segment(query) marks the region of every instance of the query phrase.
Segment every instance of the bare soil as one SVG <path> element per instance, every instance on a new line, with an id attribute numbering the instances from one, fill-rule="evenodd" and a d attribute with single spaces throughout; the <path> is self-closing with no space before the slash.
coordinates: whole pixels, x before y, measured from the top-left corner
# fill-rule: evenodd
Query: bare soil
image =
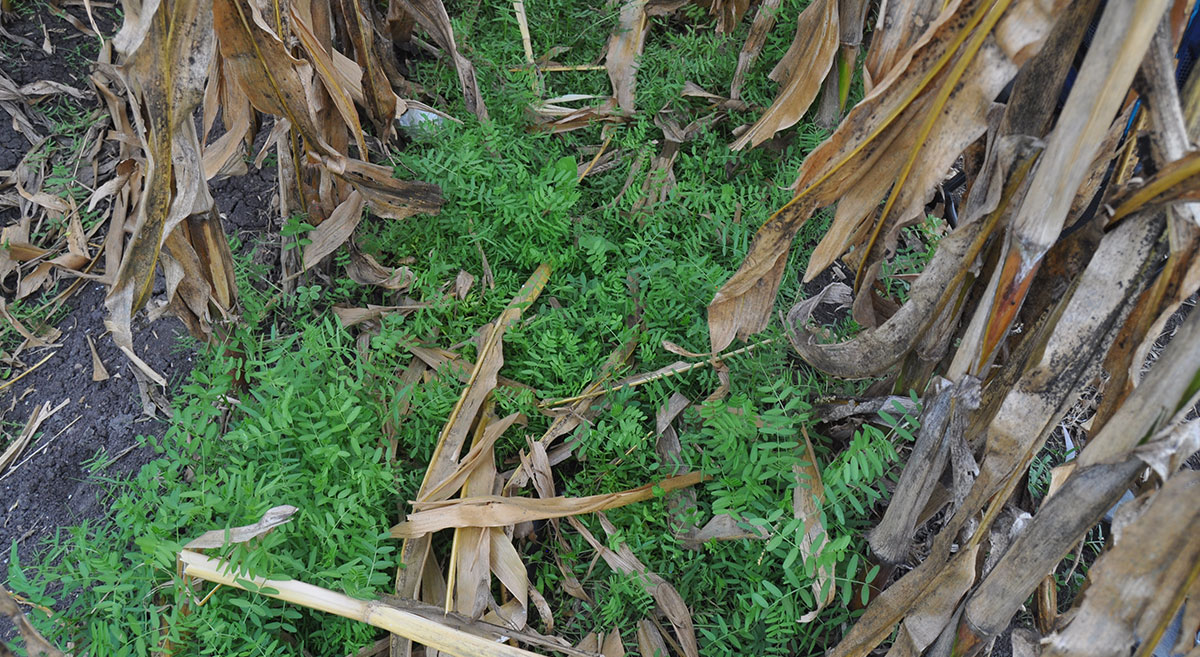
<path id="1" fill-rule="evenodd" d="M 105 496 L 110 487 L 99 480 L 127 478 L 155 456 L 141 437 L 162 434 L 165 418 L 149 416 L 128 360 L 117 348 L 104 328 L 106 287 L 84 280 L 68 303 L 68 316 L 57 325 L 62 334 L 56 345 L 20 354 L 23 361 L 32 365 L 49 354 L 51 358 L 0 393 L 0 421 L 8 433 L 16 435 L 40 403 L 66 404 L 42 426 L 36 437 L 8 470 L 0 474 L 0 583 L 7 578 L 10 548 L 15 544 L 21 561 L 28 564 L 57 529 L 106 517 Z M 37 47 L 10 42 L 0 52 L 0 68 L 19 85 L 45 79 L 60 81 L 90 92 L 87 63 L 95 56 L 99 41 L 40 7 L 34 14 L 19 14 L 4 23 L 9 33 L 33 42 Z M 228 230 L 235 231 L 248 246 L 256 242 L 267 227 L 275 170 L 252 170 L 248 175 L 214 183 L 211 189 Z M 135 351 L 170 382 L 164 397 L 168 399 L 191 372 L 196 344 L 174 317 L 150 324 L 141 316 L 134 321 Z M 13 169 L 32 145 L 14 130 L 8 115 L 0 110 L 0 171 Z M 101 31 L 110 37 L 119 25 L 111 9 L 97 8 L 96 18 Z M 89 336 L 111 378 L 94 382 Z M 18 210 L 0 211 L 0 227 L 19 220 Z M 48 295 L 66 289 L 75 279 L 65 275 Z M 67 9 L 86 26 L 90 22 L 80 6 Z M 55 53 L 43 52 L 41 45 L 48 34 Z"/>

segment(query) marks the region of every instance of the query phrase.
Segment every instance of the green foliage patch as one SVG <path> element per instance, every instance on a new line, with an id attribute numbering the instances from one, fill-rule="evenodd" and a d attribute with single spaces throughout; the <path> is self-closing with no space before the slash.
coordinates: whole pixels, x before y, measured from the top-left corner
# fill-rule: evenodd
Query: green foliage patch
<path id="1" fill-rule="evenodd" d="M 532 99 L 530 72 L 509 70 L 523 61 L 510 2 L 484 0 L 454 20 L 466 54 L 476 62 L 493 121 L 424 129 L 391 161 L 398 177 L 437 183 L 447 201 L 440 215 L 398 222 L 368 216 L 355 235 L 360 247 L 387 266 L 407 262 L 416 277 L 408 296 L 433 302 L 411 316 L 386 316 L 364 348 L 326 311 L 334 304 L 389 304 L 395 297 L 344 278 L 301 280 L 298 295 L 280 304 L 269 273 L 244 260 L 238 270 L 245 324 L 233 330 L 227 346 L 208 349 L 176 402 L 176 415 L 163 439 L 147 439 L 163 454 L 131 481 L 113 483 L 112 520 L 62 531 L 36 564 L 12 564 L 9 586 L 86 628 L 85 634 L 40 618 L 42 627 L 93 655 L 147 654 L 161 644 L 163 621 L 181 654 L 350 654 L 379 637 L 371 627 L 292 607 L 252 593 L 222 590 L 187 617 L 172 605 L 181 590 L 172 558 L 181 545 L 206 530 L 252 523 L 269 507 L 287 503 L 302 510 L 253 550 L 235 550 L 231 556 L 251 573 L 299 579 L 362 597 L 390 590 L 398 545 L 385 534 L 414 494 L 462 383 L 444 373 L 410 387 L 397 383 L 413 343 L 453 348 L 472 361 L 479 327 L 494 320 L 540 262 L 554 267 L 547 288 L 505 337 L 503 375 L 532 387 L 496 390 L 499 411 L 525 413 L 529 424 L 500 440 L 496 463 L 512 467 L 527 435 L 540 436 L 550 422 L 536 402 L 580 393 L 619 346 L 635 341 L 632 371 L 653 371 L 680 359 L 662 347 L 665 340 L 697 353 L 708 351 L 705 305 L 740 263 L 758 226 L 788 199 L 799 163 L 825 134 L 813 125 L 798 125 L 788 146 L 730 152 L 733 126 L 751 121 L 775 93 L 764 74 L 785 51 L 801 2 L 784 2 L 778 28 L 748 80 L 743 96 L 759 109 L 731 114 L 680 147 L 665 201 L 642 207 L 642 189 L 657 190 L 649 165 L 663 145 L 653 114 L 667 108 L 683 123 L 701 117 L 709 108 L 679 94 L 686 81 L 718 93 L 727 88 L 749 21 L 730 36 L 718 35 L 701 9 L 654 19 L 638 79 L 639 115 L 610 133 L 617 166 L 578 178 L 603 140 L 599 126 L 558 136 L 532 132 L 523 110 Z M 675 584 L 693 612 L 703 654 L 820 655 L 852 616 L 848 603 L 874 578 L 860 535 L 898 458 L 893 444 L 916 424 L 911 418 L 892 419 L 890 432 L 866 425 L 846 445 L 822 438 L 812 430 L 812 404 L 825 395 L 855 393 L 855 387 L 816 376 L 790 361 L 783 332 L 772 327 L 753 351 L 727 361 L 732 394 L 721 401 L 703 401 L 720 383 L 707 367 L 604 397 L 595 420 L 572 435 L 576 458 L 557 467 L 556 483 L 562 495 L 588 495 L 640 486 L 675 472 L 654 450 L 657 412 L 674 392 L 696 401 L 677 421 L 684 466 L 712 477 L 696 489 L 692 517 L 672 517 L 671 498 L 662 496 L 608 513 L 617 530 L 609 545 L 627 544 L 649 569 Z M 555 612 L 555 633 L 574 641 L 597 629 L 633 627 L 655 607 L 641 580 L 610 570 L 579 535 L 565 530 L 563 547 L 543 528 L 519 543 L 534 583 Z M 617 11 L 572 0 L 527 4 L 536 55 L 561 45 L 563 63 L 587 63 L 603 51 Z M 806 527 L 793 513 L 794 469 L 805 464 L 804 428 L 813 440 L 826 491 L 819 556 L 805 559 L 799 546 Z M 727 512 L 764 540 L 711 541 L 695 550 L 673 530 Z M 807 254 L 827 224 L 828 218 L 808 222 L 787 264 L 780 305 L 796 300 Z M 548 74 L 545 93 L 609 93 L 604 72 Z M 418 66 L 416 80 L 461 107 L 456 77 L 444 62 L 433 61 Z M 797 622 L 824 594 L 812 584 L 825 568 L 835 573 L 838 600 L 809 625 Z M 551 549 L 592 596 L 590 604 L 568 596 Z M 445 288 L 462 269 L 477 280 L 464 299 L 449 298 Z M 296 216 L 284 229 L 290 239 L 303 239 L 305 217 Z M 245 381 L 248 392 L 233 399 L 235 380 Z M 605 536 L 594 518 L 584 518 L 595 535 Z M 386 432 L 394 432 L 398 452 L 392 455 Z"/>

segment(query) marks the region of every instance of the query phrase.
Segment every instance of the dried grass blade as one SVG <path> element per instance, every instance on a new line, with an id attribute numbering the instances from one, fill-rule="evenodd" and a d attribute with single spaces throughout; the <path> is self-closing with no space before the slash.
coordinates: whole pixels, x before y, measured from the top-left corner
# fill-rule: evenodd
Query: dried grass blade
<path id="1" fill-rule="evenodd" d="M 47 402 L 35 407 L 22 431 L 0 455 L 0 475 L 4 472 L 20 455 L 27 446 L 42 423 L 48 419 L 67 404 L 69 400 L 65 400 L 52 410 Z"/>

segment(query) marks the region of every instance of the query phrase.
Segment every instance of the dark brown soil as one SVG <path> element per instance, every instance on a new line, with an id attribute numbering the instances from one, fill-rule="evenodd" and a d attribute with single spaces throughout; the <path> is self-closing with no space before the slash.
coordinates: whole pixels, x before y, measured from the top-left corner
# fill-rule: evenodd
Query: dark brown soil
<path id="1" fill-rule="evenodd" d="M 145 414 L 129 361 L 115 346 L 103 327 L 105 287 L 89 282 L 73 300 L 71 314 L 59 327 L 63 334 L 58 346 L 45 349 L 53 355 L 47 362 L 6 390 L 0 400 L 3 422 L 23 425 L 37 406 L 47 401 L 53 407 L 66 400 L 67 404 L 41 426 L 40 435 L 9 470 L 0 475 L 0 493 L 4 514 L 0 522 L 1 572 L 5 572 L 9 560 L 8 549 L 15 540 L 22 560 L 27 561 L 40 541 L 53 535 L 55 529 L 104 516 L 100 497 L 104 487 L 91 478 L 85 464 L 102 452 L 113 461 L 100 473 L 107 477 L 122 477 L 134 472 L 153 457 L 152 449 L 139 445 L 138 436 L 161 433 L 164 423 Z M 171 388 L 191 371 L 193 349 L 179 339 L 185 333 L 178 321 L 169 317 L 149 326 L 135 327 L 135 347 L 138 353 L 172 383 Z M 92 363 L 87 336 L 96 341 L 97 350 L 111 377 L 103 382 L 92 382 Z M 29 362 L 40 362 L 42 354 L 32 353 Z"/>
<path id="2" fill-rule="evenodd" d="M 41 426 L 37 436 L 8 470 L 0 474 L 0 583 L 7 579 L 10 546 L 16 543 L 21 561 L 28 564 L 55 529 L 105 517 L 105 486 L 98 478 L 126 478 L 155 456 L 138 436 L 162 435 L 164 420 L 147 415 L 128 359 L 116 348 L 104 327 L 106 287 L 89 281 L 68 301 L 69 315 L 57 326 L 63 333 L 55 346 L 20 354 L 23 361 L 32 365 L 51 353 L 49 360 L 0 393 L 0 420 L 9 434 L 17 435 L 39 403 L 67 404 Z M 39 45 L 35 48 L 9 43 L 0 50 L 0 68 L 19 85 L 43 79 L 62 81 L 88 92 L 86 62 L 96 54 L 97 38 L 84 35 L 66 21 L 47 12 L 42 4 L 33 14 L 19 14 L 4 25 L 9 32 Z M 245 244 L 257 242 L 267 226 L 275 175 L 273 168 L 212 184 L 212 192 L 230 230 L 236 232 Z M 177 320 L 168 317 L 149 325 L 143 315 L 134 321 L 134 346 L 139 355 L 170 382 L 165 394 L 167 399 L 191 371 L 195 346 Z M 8 115 L 0 110 L 0 170 L 12 169 L 31 146 L 25 137 L 13 131 Z M 88 335 L 92 338 L 111 378 L 95 383 Z M 97 16 L 101 31 L 111 35 L 117 26 L 112 10 L 99 8 Z M 0 212 L 0 227 L 18 219 L 16 208 Z M 55 47 L 53 56 L 39 49 L 46 31 Z M 81 7 L 67 9 L 85 24 L 89 22 Z M 74 280 L 64 276 L 57 288 L 63 291 Z M 104 464 L 93 472 L 93 461 Z M 6 633 L 0 622 L 0 637 Z"/>

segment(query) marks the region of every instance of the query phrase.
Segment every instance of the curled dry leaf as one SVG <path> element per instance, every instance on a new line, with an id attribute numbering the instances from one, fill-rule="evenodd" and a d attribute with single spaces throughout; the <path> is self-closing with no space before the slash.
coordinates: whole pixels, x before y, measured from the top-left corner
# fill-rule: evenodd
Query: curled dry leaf
<path id="1" fill-rule="evenodd" d="M 259 520 L 253 524 L 231 528 L 226 530 L 211 530 L 187 543 L 184 547 L 190 550 L 220 548 L 231 544 L 244 543 L 264 535 L 276 527 L 289 522 L 291 518 L 299 509 L 289 505 L 280 505 L 267 510 Z"/>
<path id="2" fill-rule="evenodd" d="M 351 279 L 362 285 L 375 285 L 390 290 L 399 291 L 408 290 L 415 278 L 414 273 L 406 266 L 391 268 L 385 267 L 369 254 L 361 252 L 353 241 L 349 241 L 350 259 L 346 269 Z"/>
<path id="3" fill-rule="evenodd" d="M 580 94 L 570 94 L 537 102 L 526 110 L 539 130 L 555 133 L 565 132 L 594 126 L 597 122 L 610 123 L 619 123 L 629 120 L 618 110 L 615 98 Z M 567 104 L 576 103 L 584 100 L 601 100 L 599 104 L 578 108 Z"/>
<path id="4" fill-rule="evenodd" d="M 15 627 L 25 641 L 25 654 L 47 657 L 65 657 L 64 653 L 45 639 L 28 621 L 7 589 L 0 587 L 0 614 L 8 618 L 9 622 Z M 0 651 L 11 655 L 5 643 L 0 642 Z"/>
<path id="5" fill-rule="evenodd" d="M 768 539 L 769 535 L 765 528 L 758 526 L 752 526 L 748 529 L 743 527 L 731 514 L 719 514 L 714 516 L 700 529 L 690 537 L 695 544 L 701 545 L 711 540 L 723 541 L 728 540 L 755 539 Z"/>
<path id="6" fill-rule="evenodd" d="M 716 30 L 723 34 L 729 34 L 734 31 L 749 8 L 751 0 L 712 0 L 709 10 L 710 14 L 716 16 Z"/>
<path id="7" fill-rule="evenodd" d="M 366 322 L 378 320 L 387 314 L 397 314 L 406 315 L 414 311 L 429 306 L 424 302 L 414 302 L 410 304 L 389 306 L 371 305 L 363 308 L 335 305 L 332 310 L 344 327 L 349 327 Z"/>

